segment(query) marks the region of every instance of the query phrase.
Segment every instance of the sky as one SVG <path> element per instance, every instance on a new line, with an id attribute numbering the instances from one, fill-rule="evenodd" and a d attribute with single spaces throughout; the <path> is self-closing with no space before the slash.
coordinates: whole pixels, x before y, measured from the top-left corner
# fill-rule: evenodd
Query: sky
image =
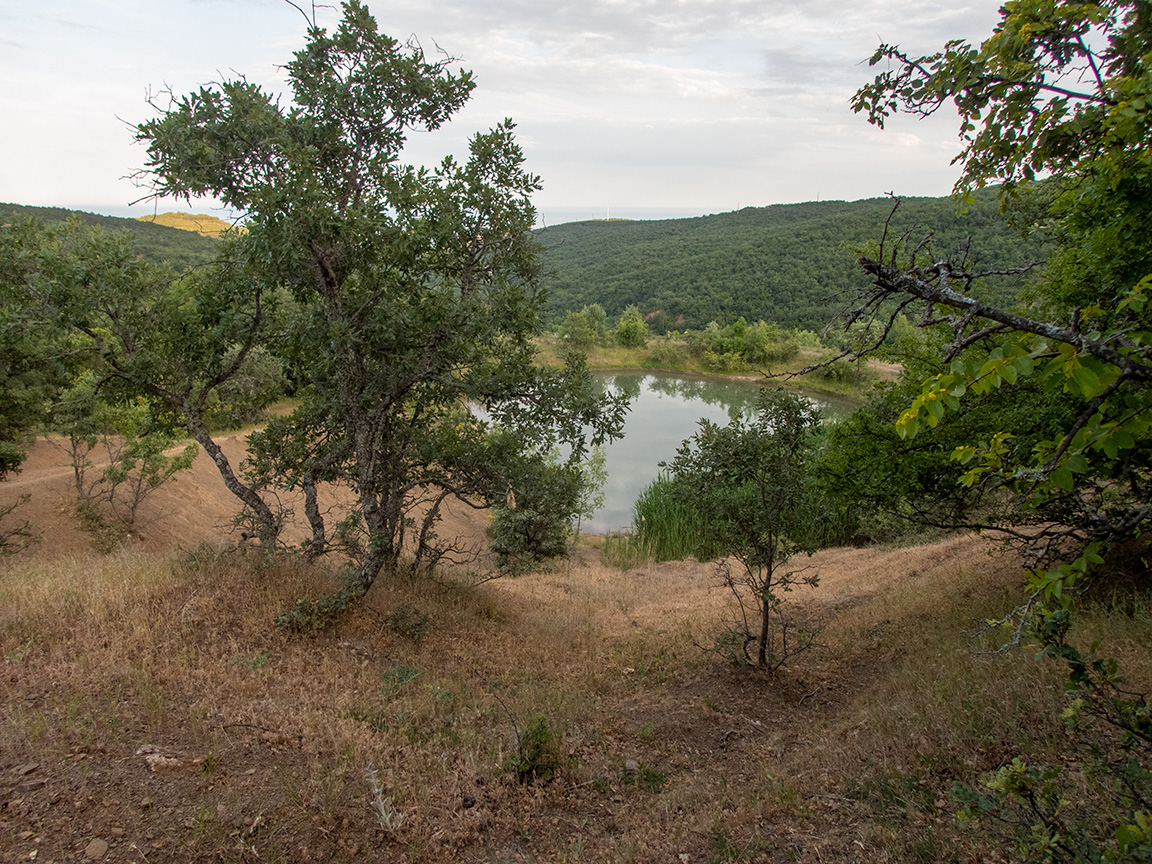
<path id="1" fill-rule="evenodd" d="M 998 0 L 412 0 L 369 3 L 383 31 L 401 40 L 415 37 L 430 55 L 441 48 L 474 72 L 477 84 L 472 100 L 445 128 L 412 142 L 405 156 L 414 163 L 435 164 L 446 154 L 464 155 L 468 137 L 511 116 L 530 169 L 544 182 L 534 200 L 544 224 L 596 218 L 674 218 L 800 201 L 949 194 L 960 170 L 949 163 L 959 150 L 956 117 L 945 110 L 927 121 L 901 116 L 880 132 L 850 110 L 849 97 L 876 74 L 866 61 L 881 41 L 897 43 L 912 53 L 929 53 L 955 37 L 980 42 L 996 25 Z M 212 201 L 135 201 L 148 194 L 131 177 L 145 165 L 146 149 L 133 139 L 133 124 L 155 117 L 167 90 L 180 96 L 208 83 L 242 76 L 273 91 L 283 90 L 283 65 L 305 41 L 306 18 L 285 0 L 41 0 L 0 6 L 0 202 L 65 207 L 122 216 L 179 210 L 223 214 Z M 330 28 L 340 20 L 338 6 L 316 6 L 317 22 Z"/>

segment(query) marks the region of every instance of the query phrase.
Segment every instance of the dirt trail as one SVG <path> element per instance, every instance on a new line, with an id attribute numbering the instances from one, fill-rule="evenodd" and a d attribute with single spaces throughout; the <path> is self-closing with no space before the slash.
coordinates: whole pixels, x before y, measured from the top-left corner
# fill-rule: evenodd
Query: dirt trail
<path id="1" fill-rule="evenodd" d="M 131 532 L 130 543 L 141 551 L 158 554 L 175 547 L 192 548 L 202 543 L 238 543 L 240 539 L 231 524 L 241 509 L 240 502 L 226 489 L 214 463 L 201 451 L 188 471 L 179 474 L 145 501 Z M 83 557 L 99 553 L 88 528 L 72 506 L 74 500 L 73 475 L 65 450 L 48 439 L 38 439 L 28 450 L 28 456 L 19 473 L 0 484 L 0 507 L 16 502 L 24 494 L 30 495 L 0 529 L 22 521 L 28 521 L 40 539 L 22 555 L 41 558 Z M 440 535 L 482 539 L 486 522 L 483 515 L 464 508 L 447 508 Z M 282 503 L 299 515 L 289 519 L 282 536 L 287 543 L 299 542 L 308 536 L 303 516 L 302 496 L 282 495 Z M 244 439 L 237 434 L 216 439 L 236 471 L 246 453 Z M 107 460 L 93 452 L 91 473 L 100 470 Z"/>

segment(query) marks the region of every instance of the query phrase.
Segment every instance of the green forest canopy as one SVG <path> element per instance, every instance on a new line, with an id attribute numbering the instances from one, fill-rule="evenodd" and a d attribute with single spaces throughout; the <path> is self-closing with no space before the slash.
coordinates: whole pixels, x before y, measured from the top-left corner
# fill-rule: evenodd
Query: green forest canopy
<path id="1" fill-rule="evenodd" d="M 879 239 L 894 203 L 887 197 L 852 202 L 832 201 L 768 206 L 696 218 L 653 221 L 590 221 L 565 224 L 538 230 L 550 310 L 554 316 L 599 302 L 613 319 L 631 304 L 647 315 L 663 311 L 652 323 L 655 330 L 701 328 L 710 321 L 767 320 L 791 328 L 820 330 L 868 280 L 857 265 L 858 249 Z M 975 269 L 1006 269 L 1034 262 L 1044 257 L 1041 241 L 1018 234 L 999 211 L 997 190 L 984 190 L 964 211 L 956 198 L 904 198 L 891 227 L 895 232 L 928 235 L 930 225 L 937 250 L 951 252 L 970 242 Z M 1001 283 L 993 300 L 1009 303 L 1021 283 Z"/>
<path id="2" fill-rule="evenodd" d="M 215 257 L 218 246 L 215 240 L 190 231 L 132 219 L 108 216 L 54 207 L 37 207 L 0 202 L 0 218 L 35 218 L 49 225 L 57 225 L 75 216 L 88 224 L 110 232 L 129 231 L 133 232 L 136 249 L 157 263 L 167 263 L 179 270 L 199 264 L 207 264 Z"/>

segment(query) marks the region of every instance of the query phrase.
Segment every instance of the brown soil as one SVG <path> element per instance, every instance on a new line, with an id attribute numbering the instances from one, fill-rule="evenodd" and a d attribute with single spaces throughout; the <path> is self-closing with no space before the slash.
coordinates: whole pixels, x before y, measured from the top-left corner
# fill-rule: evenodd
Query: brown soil
<path id="1" fill-rule="evenodd" d="M 215 465 L 201 450 L 189 470 L 180 473 L 146 499 L 126 537 L 117 536 L 121 549 L 148 554 L 162 554 L 174 549 L 192 549 L 202 543 L 240 545 L 242 533 L 232 525 L 241 508 L 239 501 L 225 488 Z M 28 492 L 30 498 L 9 517 L 10 523 L 27 520 L 36 532 L 37 539 L 23 555 L 36 558 L 83 557 L 99 554 L 103 544 L 98 531 L 77 512 L 72 469 L 61 442 L 39 438 L 28 450 L 20 472 L 0 485 L 0 508 Z M 448 507 L 440 534 L 447 536 L 472 536 L 483 533 L 484 517 L 465 507 Z M 282 536 L 291 545 L 308 537 L 301 499 L 285 493 L 281 504 L 293 511 Z M 235 471 L 246 453 L 242 434 L 216 438 Z M 108 462 L 92 452 L 90 474 L 96 474 Z"/>
<path id="2" fill-rule="evenodd" d="M 985 558 L 987 542 L 966 536 L 915 549 L 830 550 L 810 560 L 823 573 L 820 589 L 790 597 L 797 618 L 828 627 L 830 650 L 812 652 L 789 670 L 772 676 L 726 666 L 696 650 L 729 606 L 710 565 L 687 561 L 614 572 L 588 546 L 559 568 L 468 590 L 383 582 L 333 630 L 314 637 L 290 637 L 271 628 L 270 617 L 301 591 L 323 586 L 323 578 L 288 568 L 271 576 L 216 548 L 237 506 L 202 453 L 190 473 L 152 498 L 122 557 L 133 574 L 155 568 L 156 583 L 127 578 L 113 596 L 114 563 L 103 563 L 87 529 L 68 503 L 70 475 L 59 449 L 40 441 L 18 476 L 0 486 L 0 504 L 28 491 L 34 497 L 18 511 L 42 536 L 18 564 L 66 584 L 24 604 L 43 620 L 0 619 L 4 711 L 0 742 L 0 861 L 78 861 L 810 861 L 889 861 L 902 842 L 852 795 L 850 781 L 865 760 L 859 701 L 911 651 L 941 602 L 1001 593 L 1017 579 L 1010 563 Z M 560 768 L 551 779 L 522 784 L 502 765 L 537 711 L 551 720 L 560 736 Z M 383 830 L 369 805 L 364 769 L 371 763 L 406 820 L 394 833 Z M 410 605 L 431 614 L 430 633 L 416 641 L 391 614 Z M 448 531 L 483 542 L 484 518 L 469 512 L 450 515 Z M 15 582 L 16 559 L 0 565 L 0 606 L 24 595 Z M 951 819 L 943 812 L 921 816 L 928 832 Z M 945 797 L 952 778 L 945 775 L 927 795 Z M 411 686 L 396 677 L 406 668 L 424 676 Z M 239 439 L 224 446 L 234 460 L 242 455 Z M 194 552 L 161 558 L 177 547 Z"/>

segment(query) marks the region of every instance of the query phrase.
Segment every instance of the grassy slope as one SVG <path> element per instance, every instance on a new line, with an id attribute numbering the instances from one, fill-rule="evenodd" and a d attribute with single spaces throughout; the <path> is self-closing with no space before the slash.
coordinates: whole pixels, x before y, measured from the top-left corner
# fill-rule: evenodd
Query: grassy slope
<path id="1" fill-rule="evenodd" d="M 237 229 L 232 223 L 210 215 L 175 212 L 170 212 L 161 214 L 137 217 L 137 221 L 156 224 L 193 232 L 206 237 L 216 238 L 221 235 Z"/>
<path id="2" fill-rule="evenodd" d="M 286 561 L 273 567 L 204 545 L 191 552 L 12 558 L 0 566 L 0 795 L 0 859 L 71 860 L 96 839 L 110 843 L 116 861 L 144 851 L 149 860 L 500 861 L 769 861 L 990 861 L 1006 857 L 956 822 L 948 792 L 956 779 L 973 780 L 1014 758 L 1047 760 L 1066 746 L 1058 669 L 1024 653 L 976 656 L 961 629 L 1014 603 L 1020 576 L 1013 561 L 986 555 L 986 542 L 961 536 L 919 548 L 828 550 L 804 562 L 821 568 L 821 586 L 787 601 L 799 619 L 822 627 L 823 648 L 774 679 L 716 664 L 691 644 L 708 642 L 729 609 L 725 593 L 711 589 L 711 567 L 691 562 L 649 566 L 623 574 L 603 566 L 595 549 L 582 547 L 572 565 L 467 589 L 384 579 L 333 632 L 289 638 L 270 627 L 271 618 L 299 595 L 331 589 L 334 576 Z M 1106 635 L 1136 690 L 1152 687 L 1152 608 L 1137 603 L 1135 617 L 1100 608 L 1085 617 L 1082 639 Z M 552 779 L 522 785 L 502 766 L 538 715 L 558 736 L 545 750 L 560 766 Z M 367 767 L 377 768 L 390 808 L 406 817 L 395 833 L 382 831 L 368 801 Z M 392 612 L 429 615 L 429 633 L 417 641 Z M 201 500 L 210 490 L 188 477 L 183 494 Z M 44 534 L 59 536 L 68 515 L 59 510 Z"/>

